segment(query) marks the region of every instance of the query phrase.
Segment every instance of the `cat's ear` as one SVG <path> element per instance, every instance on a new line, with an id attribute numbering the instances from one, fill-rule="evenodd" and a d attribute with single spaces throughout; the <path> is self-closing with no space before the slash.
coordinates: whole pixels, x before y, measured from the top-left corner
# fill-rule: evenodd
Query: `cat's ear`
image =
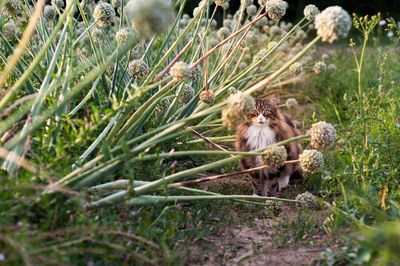
<path id="1" fill-rule="evenodd" d="M 275 94 L 273 95 L 268 99 L 270 103 L 271 104 L 275 106 L 277 106 L 278 105 L 280 100 L 279 98 L 279 94 Z"/>

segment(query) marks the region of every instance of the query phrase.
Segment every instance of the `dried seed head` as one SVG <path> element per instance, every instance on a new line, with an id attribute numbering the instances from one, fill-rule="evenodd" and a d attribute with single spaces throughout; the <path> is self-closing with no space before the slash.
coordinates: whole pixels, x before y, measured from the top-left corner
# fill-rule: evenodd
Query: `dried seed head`
<path id="1" fill-rule="evenodd" d="M 315 27 L 317 30 L 317 34 L 322 37 L 322 41 L 327 41 L 331 43 L 339 38 L 346 37 L 351 27 L 352 23 L 351 17 L 349 15 L 342 7 L 338 6 L 332 6 L 327 8 L 315 17 Z"/>
<path id="2" fill-rule="evenodd" d="M 6 0 L 3 7 L 2 13 L 8 17 L 11 18 L 15 16 L 19 15 L 21 8 L 20 2 L 17 0 Z"/>
<path id="3" fill-rule="evenodd" d="M 325 122 L 326 121 L 322 121 L 312 125 L 312 126 L 308 133 L 309 134 L 311 135 L 311 146 L 315 148 L 326 148 L 330 146 L 336 141 L 337 137 L 336 131 L 334 127 L 330 124 Z"/>
<path id="4" fill-rule="evenodd" d="M 287 109 L 292 110 L 290 109 L 295 109 L 297 107 L 298 103 L 296 99 L 294 98 L 290 98 L 286 100 L 286 105 Z"/>
<path id="5" fill-rule="evenodd" d="M 229 7 L 229 2 L 226 2 L 222 4 L 221 7 L 225 10 L 227 10 Z"/>
<path id="6" fill-rule="evenodd" d="M 194 68 L 190 68 L 190 71 L 189 80 L 193 82 L 198 81 L 201 79 L 201 69 L 199 65 L 198 65 Z"/>
<path id="7" fill-rule="evenodd" d="M 296 203 L 297 206 L 301 208 L 312 209 L 316 207 L 316 200 L 315 196 L 308 192 L 306 192 L 296 196 L 295 200 L 299 202 Z"/>
<path id="8" fill-rule="evenodd" d="M 229 130 L 233 130 L 235 129 L 245 121 L 245 116 L 242 114 L 238 112 L 235 111 L 237 110 L 231 110 L 233 109 L 230 108 L 222 110 L 221 115 L 221 119 L 224 126 L 225 127 Z"/>
<path id="9" fill-rule="evenodd" d="M 227 38 L 230 34 L 230 30 L 226 27 L 222 27 L 217 31 L 217 35 L 218 39 L 223 40 Z"/>
<path id="10" fill-rule="evenodd" d="M 132 79 L 141 79 L 145 78 L 148 74 L 148 67 L 146 63 L 142 60 L 141 59 L 137 59 L 130 62 L 128 68 L 128 73 Z"/>
<path id="11" fill-rule="evenodd" d="M 128 38 L 129 33 L 127 29 L 125 28 L 121 28 L 116 34 L 115 38 L 116 38 L 118 44 L 122 46 L 125 45 L 126 45 Z"/>
<path id="12" fill-rule="evenodd" d="M 175 17 L 174 11 L 168 0 L 130 0 L 124 7 L 128 20 L 132 22 L 133 28 L 139 33 L 144 36 L 149 37 L 164 32 L 173 24 Z"/>
<path id="13" fill-rule="evenodd" d="M 257 13 L 257 7 L 255 5 L 251 4 L 252 5 L 247 6 L 246 11 L 247 15 L 251 17 L 256 15 Z"/>
<path id="14" fill-rule="evenodd" d="M 287 152 L 285 147 L 283 146 L 274 145 L 270 145 L 262 152 L 261 157 L 261 162 L 266 166 L 270 168 L 280 167 L 283 166 L 287 158 Z"/>
<path id="15" fill-rule="evenodd" d="M 99 2 L 96 6 L 93 13 L 93 16 L 96 22 L 99 26 L 104 27 L 111 25 L 112 22 L 115 16 L 115 12 L 113 7 L 108 3 L 104 2 Z"/>
<path id="16" fill-rule="evenodd" d="M 201 92 L 199 96 L 200 100 L 205 103 L 207 104 L 211 104 L 214 103 L 216 97 L 214 93 L 211 91 L 207 90 L 202 92 Z"/>
<path id="17" fill-rule="evenodd" d="M 300 165 L 303 171 L 307 173 L 316 173 L 320 171 L 323 168 L 324 164 L 324 159 L 322 153 L 316 150 L 304 150 L 303 152 L 299 157 Z"/>
<path id="18" fill-rule="evenodd" d="M 300 62 L 296 62 L 292 64 L 289 68 L 290 72 L 295 75 L 297 75 L 301 74 L 301 73 L 303 69 L 303 67 L 301 63 Z"/>
<path id="19" fill-rule="evenodd" d="M 282 18 L 285 14 L 288 6 L 287 2 L 280 0 L 268 0 L 266 3 L 265 8 L 269 17 L 272 19 L 276 20 Z"/>
<path id="20" fill-rule="evenodd" d="M 321 12 L 319 10 L 315 5 L 309 4 L 311 5 L 307 5 L 304 9 L 304 16 L 305 16 L 307 20 L 314 20 L 316 16 L 317 15 Z"/>
<path id="21" fill-rule="evenodd" d="M 315 73 L 319 74 L 325 72 L 326 70 L 326 64 L 324 62 L 320 61 L 318 62 L 314 65 L 314 69 Z"/>
<path id="22" fill-rule="evenodd" d="M 195 95 L 195 91 L 193 87 L 187 84 L 185 84 L 181 89 L 180 93 L 179 94 L 179 99 L 178 97 L 179 102 L 186 104 L 190 102 Z"/>
<path id="23" fill-rule="evenodd" d="M 180 61 L 180 62 L 175 63 L 171 68 L 169 72 L 173 79 L 178 82 L 178 81 L 185 80 L 189 79 L 190 75 L 190 71 L 191 73 L 189 66 L 184 62 Z"/>
<path id="24" fill-rule="evenodd" d="M 278 216 L 283 211 L 283 207 L 284 207 L 282 202 L 281 201 L 273 200 L 266 200 L 266 202 L 265 202 L 268 206 L 265 207 L 265 212 L 266 210 L 267 214 L 274 216 Z"/>

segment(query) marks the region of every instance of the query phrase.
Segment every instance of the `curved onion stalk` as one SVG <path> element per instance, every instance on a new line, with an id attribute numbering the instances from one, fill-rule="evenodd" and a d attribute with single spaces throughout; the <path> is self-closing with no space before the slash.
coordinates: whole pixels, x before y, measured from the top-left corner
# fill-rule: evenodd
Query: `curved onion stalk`
<path id="1" fill-rule="evenodd" d="M 250 153 L 246 153 L 239 155 L 237 155 L 214 162 L 193 168 L 169 175 L 157 180 L 150 182 L 146 184 L 132 189 L 132 195 L 137 196 L 146 194 L 156 190 L 164 185 L 178 180 L 184 177 L 188 176 L 212 169 L 230 163 L 239 159 L 258 154 L 266 149 L 264 148 Z M 78 187 L 90 186 L 91 185 L 101 178 L 104 173 L 95 173 L 94 175 L 80 181 L 77 186 Z M 123 201 L 128 194 L 126 191 L 122 191 L 112 195 L 112 202 L 116 204 L 117 203 Z M 304 136 L 299 136 L 277 143 L 277 145 L 285 145 L 291 142 L 306 139 L 310 137 L 309 135 L 302 135 Z M 217 151 L 213 151 L 213 153 L 224 153 L 226 154 L 230 152 Z M 175 152 L 170 154 L 165 154 L 165 156 L 174 156 Z M 130 161 L 130 163 L 136 160 L 140 160 L 140 158 L 135 158 Z M 151 155 L 160 157 L 164 155 L 163 154 L 158 155 Z M 190 152 L 186 152 L 186 155 L 190 155 Z M 201 152 L 197 151 L 196 154 L 201 154 Z M 185 152 L 181 152 L 181 156 Z"/>
<path id="2" fill-rule="evenodd" d="M 247 195 L 213 195 L 191 196 L 158 196 L 146 195 L 142 195 L 133 198 L 126 202 L 127 205 L 153 205 L 163 203 L 175 202 L 184 201 L 212 200 L 226 200 L 224 199 L 233 200 L 237 200 L 241 199 L 250 200 L 269 200 L 296 203 L 296 200 L 287 199 L 272 197 L 255 196 Z M 107 206 L 115 205 L 114 199 L 111 196 L 109 197 L 92 203 L 87 206 L 90 209 L 95 208 L 99 208 Z"/>

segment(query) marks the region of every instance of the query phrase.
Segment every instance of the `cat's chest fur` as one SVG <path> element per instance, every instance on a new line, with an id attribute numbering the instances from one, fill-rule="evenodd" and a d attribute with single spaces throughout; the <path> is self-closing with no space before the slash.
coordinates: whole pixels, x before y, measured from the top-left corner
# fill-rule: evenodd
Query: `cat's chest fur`
<path id="1" fill-rule="evenodd" d="M 270 145 L 275 143 L 275 133 L 266 125 L 261 126 L 259 125 L 253 125 L 248 128 L 246 136 L 247 141 L 247 145 L 250 150 L 256 150 L 264 148 Z"/>

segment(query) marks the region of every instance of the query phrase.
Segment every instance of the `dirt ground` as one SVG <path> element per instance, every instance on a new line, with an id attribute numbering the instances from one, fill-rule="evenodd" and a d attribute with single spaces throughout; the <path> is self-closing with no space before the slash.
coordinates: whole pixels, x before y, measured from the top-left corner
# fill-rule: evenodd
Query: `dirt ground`
<path id="1" fill-rule="evenodd" d="M 280 215 L 276 217 L 272 217 L 262 210 L 264 208 L 259 206 L 243 210 L 239 207 L 230 209 L 230 215 L 235 216 L 242 216 L 236 224 L 226 225 L 226 230 L 224 234 L 204 239 L 198 242 L 190 248 L 190 256 L 184 256 L 184 264 L 189 265 L 291 265 L 310 265 L 313 261 L 315 266 L 319 263 L 315 262 L 321 258 L 321 253 L 329 247 L 333 250 L 341 247 L 341 242 L 328 237 L 323 228 L 323 222 L 329 214 L 329 210 L 325 209 L 299 212 L 293 204 L 289 203 L 284 203 L 284 208 Z M 247 181 L 242 179 L 237 179 L 233 181 L 229 181 L 230 185 L 234 184 L 242 190 L 248 185 Z M 223 181 L 211 184 L 214 191 L 225 186 Z M 287 198 L 295 198 L 290 192 L 280 196 Z M 251 212 L 256 210 L 257 214 Z"/>

